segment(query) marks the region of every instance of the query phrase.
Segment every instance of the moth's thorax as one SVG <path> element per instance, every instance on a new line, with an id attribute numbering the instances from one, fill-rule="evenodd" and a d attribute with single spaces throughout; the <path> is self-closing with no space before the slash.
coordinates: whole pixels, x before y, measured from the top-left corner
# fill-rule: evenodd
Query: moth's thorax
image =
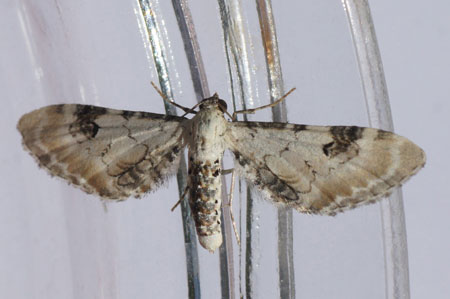
<path id="1" fill-rule="evenodd" d="M 201 105 L 202 108 L 191 121 L 191 126 L 188 138 L 188 145 L 190 150 L 196 154 L 198 159 L 212 159 L 223 153 L 225 147 L 223 137 L 227 128 L 228 121 L 224 117 L 223 113 L 220 109 L 218 105 L 214 105 Z"/>
<path id="2" fill-rule="evenodd" d="M 223 153 L 225 148 L 223 136 L 227 128 L 227 121 L 224 117 L 218 103 L 210 102 L 205 102 L 201 106 L 200 110 L 191 121 L 191 126 L 188 139 L 189 153 L 189 199 L 192 212 L 196 224 L 199 240 L 203 247 L 211 251 L 216 249 L 222 244 L 222 236 L 220 224 L 221 206 L 221 168 Z"/>

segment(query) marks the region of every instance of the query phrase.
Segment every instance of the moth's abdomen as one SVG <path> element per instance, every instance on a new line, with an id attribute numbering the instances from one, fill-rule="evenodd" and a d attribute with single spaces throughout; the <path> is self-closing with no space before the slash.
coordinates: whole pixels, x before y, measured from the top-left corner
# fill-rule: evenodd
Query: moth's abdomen
<path id="1" fill-rule="evenodd" d="M 195 222 L 199 241 L 202 246 L 212 252 L 220 246 L 222 242 L 222 237 L 220 221 L 221 209 L 221 177 L 220 179 L 221 168 L 220 157 L 214 161 L 198 161 L 191 159 L 189 164 L 190 194 L 189 199 L 192 212 Z"/>
<path id="2" fill-rule="evenodd" d="M 221 163 L 225 147 L 223 137 L 227 128 L 227 122 L 223 116 L 223 112 L 219 109 L 218 104 L 214 98 L 211 103 L 207 102 L 203 102 L 201 109 L 191 121 L 190 127 L 185 134 L 189 149 L 189 200 L 192 213 L 195 223 L 200 244 L 213 253 L 222 243 L 222 236 L 220 223 L 221 207 L 221 191 L 222 187 L 221 178 Z"/>

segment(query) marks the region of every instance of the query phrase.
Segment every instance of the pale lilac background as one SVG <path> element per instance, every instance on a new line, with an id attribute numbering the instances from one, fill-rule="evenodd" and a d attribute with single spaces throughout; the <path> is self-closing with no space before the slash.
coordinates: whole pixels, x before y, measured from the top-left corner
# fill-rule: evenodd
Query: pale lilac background
<path id="1" fill-rule="evenodd" d="M 0 71 L 1 115 L 0 262 L 0 298 L 176 298 L 187 294 L 180 212 L 170 213 L 170 208 L 177 200 L 176 181 L 172 179 L 160 190 L 139 201 L 135 200 L 105 206 L 97 199 L 46 175 L 22 149 L 15 125 L 22 114 L 47 104 L 69 102 L 93 104 L 123 109 L 163 112 L 162 102 L 148 82 L 157 78 L 147 56 L 135 12 L 137 5 L 132 1 L 57 1 L 5 0 L 0 3 Z M 443 0 L 431 2 L 415 1 L 370 1 L 388 85 L 396 132 L 413 140 L 427 152 L 427 166 L 403 188 L 408 237 L 411 291 L 412 298 L 446 298 L 450 292 L 450 243 L 448 237 L 450 226 L 449 158 L 450 138 L 450 83 L 450 38 L 449 3 Z M 367 119 L 347 23 L 339 1 L 275 1 L 274 10 L 286 87 L 296 86 L 299 90 L 287 100 L 289 122 L 316 124 L 346 124 L 367 125 Z M 384 279 L 379 207 L 374 205 L 332 219 L 299 215 L 294 216 L 294 255 L 296 266 L 297 296 L 307 298 L 380 298 L 384 296 Z M 211 89 L 227 100 L 229 95 L 218 10 L 214 1 L 191 1 L 191 8 L 199 38 Z M 257 294 L 277 298 L 275 208 L 263 201 L 259 201 L 261 233 L 260 266 L 269 273 L 259 282 Z M 158 13 L 165 21 L 171 44 L 171 67 L 178 79 L 174 80 L 176 99 L 187 107 L 195 103 L 182 45 L 169 1 L 164 1 Z M 250 9 L 255 4 L 246 2 L 245 6 L 255 55 L 254 73 L 258 81 L 256 104 L 265 104 L 268 98 L 256 19 Z M 206 298 L 219 296 L 218 257 L 200 249 L 202 294 Z M 251 119 L 268 119 L 268 112 L 262 112 Z"/>

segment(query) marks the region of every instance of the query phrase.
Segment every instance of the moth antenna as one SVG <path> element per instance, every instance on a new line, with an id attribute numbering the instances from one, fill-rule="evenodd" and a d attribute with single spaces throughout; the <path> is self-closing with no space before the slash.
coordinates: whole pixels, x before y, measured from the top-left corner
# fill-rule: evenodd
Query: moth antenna
<path id="1" fill-rule="evenodd" d="M 196 112 L 191 110 L 194 108 L 188 108 L 178 104 L 176 102 L 172 101 L 157 87 L 153 81 L 151 81 L 151 84 L 154 88 L 159 94 L 163 99 L 165 101 L 170 104 L 183 110 L 186 113 L 182 116 L 188 115 L 186 114 L 191 113 L 195 114 Z"/>
<path id="2" fill-rule="evenodd" d="M 235 120 L 233 116 L 235 114 L 231 115 L 226 109 L 224 112 L 227 116 L 228 114 L 228 118 L 229 116 L 232 120 L 233 122 Z"/>
<path id="3" fill-rule="evenodd" d="M 292 93 L 296 88 L 292 88 L 292 89 L 287 92 L 287 93 L 277 100 L 272 103 L 266 105 L 251 109 L 248 109 L 236 111 L 233 114 L 233 115 L 232 119 L 235 120 L 236 115 L 239 114 L 252 114 L 257 111 L 260 110 L 267 108 L 273 107 L 277 105 L 281 102 L 286 99 L 288 95 Z"/>
<path id="4" fill-rule="evenodd" d="M 183 117 L 190 113 L 194 114 L 198 113 L 197 112 L 193 110 L 198 107 L 201 103 L 202 102 L 199 102 L 196 104 L 191 108 L 187 108 L 187 110 L 185 110 L 185 114 L 184 114 L 180 117 Z"/>

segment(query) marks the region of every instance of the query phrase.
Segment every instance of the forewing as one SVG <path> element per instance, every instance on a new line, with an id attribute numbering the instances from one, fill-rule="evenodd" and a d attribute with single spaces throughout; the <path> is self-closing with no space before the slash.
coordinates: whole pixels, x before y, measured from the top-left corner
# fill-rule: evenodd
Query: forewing
<path id="1" fill-rule="evenodd" d="M 179 155 L 184 145 L 182 142 L 183 122 L 186 118 L 141 112 L 124 111 L 85 105 L 68 104 L 48 106 L 23 115 L 18 124 L 18 129 L 22 134 L 24 146 L 38 162 L 52 174 L 67 180 L 87 192 L 96 194 L 104 198 L 121 200 L 131 196 L 139 197 L 143 193 L 154 189 L 168 176 L 174 173 L 178 165 Z"/>
<path id="2" fill-rule="evenodd" d="M 240 173 L 272 200 L 293 207 L 301 212 L 333 215 L 339 212 L 372 202 L 388 194 L 424 166 L 425 155 L 421 148 L 405 138 L 389 132 L 370 128 L 336 126 L 332 127 L 312 126 L 278 123 L 248 122 L 232 122 L 226 135 L 226 140 L 230 149 L 234 153 Z"/>

